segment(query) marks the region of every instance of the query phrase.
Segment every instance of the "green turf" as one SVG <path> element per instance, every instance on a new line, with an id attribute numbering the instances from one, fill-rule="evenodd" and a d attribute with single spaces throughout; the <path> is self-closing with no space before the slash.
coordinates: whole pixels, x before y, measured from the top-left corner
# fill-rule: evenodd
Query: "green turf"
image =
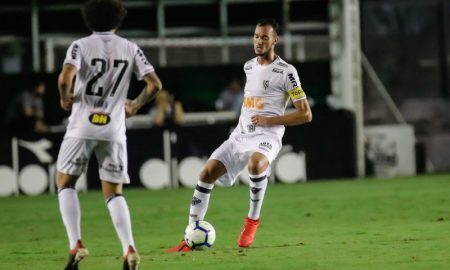
<path id="1" fill-rule="evenodd" d="M 186 189 L 156 191 L 142 190 L 127 190 L 126 195 L 132 214 L 135 238 L 142 257 L 142 269 L 348 269 L 450 269 L 450 175 L 440 175 L 386 180 L 374 180 L 329 181 L 290 185 L 271 185 L 267 192 L 262 215 L 262 223 L 253 247 L 245 250 L 237 248 L 236 241 L 247 211 L 248 203 L 248 188 L 244 186 L 229 188 L 217 188 L 213 191 L 209 212 L 205 218 L 216 227 L 217 237 L 213 250 L 183 254 L 168 254 L 163 250 L 180 242 L 188 217 L 188 211 L 192 190 Z M 23 197 L 0 198 L 0 269 L 62 269 L 66 260 L 67 242 L 64 228 L 60 219 L 56 195 L 46 195 L 35 197 Z M 102 198 L 98 191 L 80 195 L 82 211 L 82 225 L 83 239 L 91 254 L 81 265 L 80 269 L 121 269 L 120 246 Z"/>

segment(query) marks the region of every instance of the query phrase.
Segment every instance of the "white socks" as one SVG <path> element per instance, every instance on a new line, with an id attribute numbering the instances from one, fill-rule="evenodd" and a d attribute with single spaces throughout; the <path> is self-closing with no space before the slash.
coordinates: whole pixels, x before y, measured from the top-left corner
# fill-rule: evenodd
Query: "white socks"
<path id="1" fill-rule="evenodd" d="M 127 203 L 124 197 L 120 194 L 116 194 L 108 199 L 106 202 L 111 216 L 112 221 L 116 230 L 118 236 L 121 242 L 124 256 L 126 255 L 129 246 L 135 247 L 134 238 L 133 240 L 131 225 L 131 220 L 129 211 Z"/>
<path id="2" fill-rule="evenodd" d="M 209 201 L 211 190 L 213 189 L 214 185 L 215 184 L 209 184 L 198 180 L 191 203 L 190 210 L 189 219 L 189 223 L 194 222 L 198 220 L 204 220 L 205 215 L 208 208 Z"/>
<path id="3" fill-rule="evenodd" d="M 63 222 L 65 226 L 69 241 L 69 248 L 72 249 L 76 248 L 77 241 L 81 239 L 81 233 L 80 224 L 81 214 L 79 202 L 77 192 L 74 188 L 64 188 L 59 190 L 58 195 L 59 205 L 62 218 Z"/>
<path id="4" fill-rule="evenodd" d="M 248 215 L 249 218 L 255 220 L 259 219 L 262 205 L 265 193 L 267 187 L 268 181 L 266 174 L 266 172 L 265 172 L 258 175 L 249 175 L 250 179 L 249 183 L 250 187 L 250 207 Z"/>

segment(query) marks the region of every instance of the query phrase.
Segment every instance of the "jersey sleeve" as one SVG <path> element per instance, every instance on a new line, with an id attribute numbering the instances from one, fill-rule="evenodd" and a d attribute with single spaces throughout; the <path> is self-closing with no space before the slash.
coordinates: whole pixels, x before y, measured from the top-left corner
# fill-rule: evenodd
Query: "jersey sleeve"
<path id="1" fill-rule="evenodd" d="M 66 56 L 63 64 L 70 64 L 74 66 L 79 70 L 81 66 L 81 48 L 78 41 L 76 41 L 71 44 L 66 53 Z"/>
<path id="2" fill-rule="evenodd" d="M 306 95 L 301 86 L 300 79 L 296 69 L 292 66 L 289 66 L 285 79 L 285 89 L 286 91 L 289 95 L 293 103 L 294 102 L 307 98 L 306 97 Z"/>
<path id="3" fill-rule="evenodd" d="M 145 75 L 147 74 L 155 71 L 154 67 L 151 65 L 145 56 L 142 50 L 136 45 L 135 46 L 134 65 L 133 70 L 138 80 L 142 80 Z"/>

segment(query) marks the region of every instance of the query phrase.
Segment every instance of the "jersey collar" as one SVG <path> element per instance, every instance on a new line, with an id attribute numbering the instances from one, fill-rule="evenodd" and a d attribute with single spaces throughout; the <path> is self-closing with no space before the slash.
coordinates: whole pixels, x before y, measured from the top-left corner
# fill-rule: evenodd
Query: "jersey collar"
<path id="1" fill-rule="evenodd" d="M 95 32 L 94 30 L 93 34 L 98 35 L 114 35 L 114 32 L 113 31 L 99 32 Z"/>
<path id="2" fill-rule="evenodd" d="M 258 57 L 256 57 L 256 63 L 257 65 L 262 67 L 269 66 L 280 60 L 280 56 L 278 55 L 276 55 L 275 59 L 270 64 L 266 65 L 261 65 L 258 60 Z"/>

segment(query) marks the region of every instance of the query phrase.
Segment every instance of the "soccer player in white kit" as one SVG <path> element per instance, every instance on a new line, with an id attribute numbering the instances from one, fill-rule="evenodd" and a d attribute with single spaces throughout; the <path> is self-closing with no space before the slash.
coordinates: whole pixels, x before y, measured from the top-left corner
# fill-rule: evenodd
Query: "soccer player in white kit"
<path id="1" fill-rule="evenodd" d="M 282 145 L 281 141 L 286 125 L 300 125 L 312 121 L 312 114 L 305 94 L 302 89 L 296 69 L 276 55 L 275 46 L 278 40 L 278 23 L 272 19 L 262 19 L 257 22 L 253 38 L 254 49 L 256 57 L 245 63 L 244 68 L 246 76 L 245 94 L 238 125 L 228 139 L 218 148 L 213 152 L 199 178 L 190 206 L 189 223 L 204 219 L 209 203 L 210 194 L 217 179 L 225 185 L 232 185 L 241 171 L 247 166 L 250 178 L 250 208 L 238 241 L 239 247 L 248 247 L 253 243 L 256 232 L 260 222 L 260 212 L 270 172 L 270 164 L 276 157 Z M 180 244 L 166 251 L 170 252 L 183 252 L 191 250 L 183 240 Z M 296 110 L 287 114 L 283 114 L 290 98 Z"/>
<path id="2" fill-rule="evenodd" d="M 61 106 L 64 110 L 71 111 L 68 127 L 61 146 L 57 162 L 57 182 L 60 211 L 68 235 L 70 248 L 69 260 L 65 269 L 78 269 L 78 264 L 88 253 L 81 240 L 80 221 L 81 213 L 77 193 L 74 187 L 78 178 L 86 170 L 90 156 L 95 153 L 98 162 L 103 194 L 115 228 L 122 246 L 124 259 L 123 269 L 137 269 L 140 261 L 133 238 L 129 211 L 127 203 L 122 194 L 122 185 L 130 182 L 127 170 L 127 154 L 125 129 L 125 118 L 135 115 L 138 109 L 151 100 L 161 88 L 161 83 L 153 68 L 137 45 L 114 34 L 127 14 L 121 0 L 92 0 L 83 5 L 82 12 L 87 27 L 93 31 L 92 35 L 75 41 L 69 47 L 58 82 Z M 135 100 L 127 100 L 127 94 L 132 73 L 146 82 L 146 87 Z M 76 76 L 75 83 L 71 83 Z"/>

